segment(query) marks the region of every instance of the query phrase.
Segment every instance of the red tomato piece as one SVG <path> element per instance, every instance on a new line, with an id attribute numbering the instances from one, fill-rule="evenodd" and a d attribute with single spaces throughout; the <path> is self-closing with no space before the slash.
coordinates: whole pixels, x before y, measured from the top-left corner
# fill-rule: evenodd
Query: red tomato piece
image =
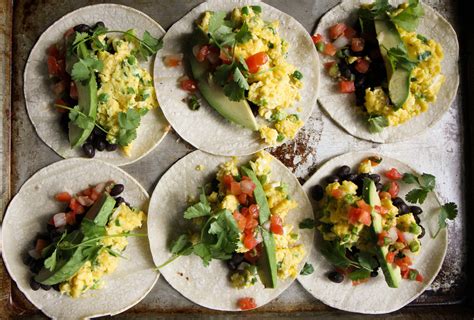
<path id="1" fill-rule="evenodd" d="M 245 233 L 245 234 L 243 242 L 244 246 L 248 249 L 252 249 L 257 245 L 257 241 L 253 235 L 253 233 L 249 233 Z"/>
<path id="2" fill-rule="evenodd" d="M 268 55 L 264 52 L 259 52 L 249 57 L 245 60 L 248 67 L 249 72 L 251 73 L 255 73 L 259 71 L 260 67 L 266 63 L 267 63 L 268 59 Z"/>
<path id="3" fill-rule="evenodd" d="M 61 58 L 60 57 L 60 53 L 56 45 L 57 44 L 52 44 L 47 50 L 47 54 L 56 58 L 57 59 Z"/>
<path id="4" fill-rule="evenodd" d="M 250 215 L 249 208 L 247 207 L 242 207 L 240 211 L 241 211 L 241 215 L 242 213 L 247 219 Z"/>
<path id="5" fill-rule="evenodd" d="M 220 50 L 219 58 L 221 59 L 224 64 L 230 64 L 232 63 L 232 59 L 228 50 Z"/>
<path id="6" fill-rule="evenodd" d="M 48 66 L 48 71 L 49 75 L 54 76 L 59 76 L 61 73 L 61 69 L 60 65 L 57 60 L 54 56 L 48 56 L 47 64 Z"/>
<path id="7" fill-rule="evenodd" d="M 380 206 L 376 206 L 374 207 L 375 211 L 376 211 L 383 216 L 388 213 L 388 209 L 384 208 L 386 207 Z"/>
<path id="8" fill-rule="evenodd" d="M 382 232 L 378 234 L 378 240 L 377 244 L 380 246 L 384 246 L 385 244 L 385 238 L 388 237 L 388 233 L 386 231 L 382 231 Z"/>
<path id="9" fill-rule="evenodd" d="M 397 197 L 400 187 L 399 189 L 399 184 L 395 181 L 391 181 L 389 185 L 389 188 L 388 193 L 390 194 L 391 198 L 393 198 Z"/>
<path id="10" fill-rule="evenodd" d="M 180 84 L 182 89 L 184 90 L 192 93 L 196 91 L 197 89 L 197 83 L 195 80 L 191 79 L 184 79 L 186 80 L 182 80 Z"/>
<path id="11" fill-rule="evenodd" d="M 395 168 L 391 168 L 389 171 L 385 172 L 385 176 L 391 180 L 398 180 L 402 178 L 404 176 Z"/>
<path id="12" fill-rule="evenodd" d="M 69 203 L 71 201 L 72 197 L 68 192 L 59 192 L 61 193 L 57 193 L 55 196 L 56 201 Z"/>
<path id="13" fill-rule="evenodd" d="M 246 204 L 247 206 L 247 194 L 243 193 L 242 193 L 237 196 L 237 197 L 240 204 L 245 206 Z M 244 209 L 243 207 L 242 209 Z"/>
<path id="14" fill-rule="evenodd" d="M 232 181 L 230 187 L 230 191 L 233 195 L 237 196 L 242 193 L 241 188 L 240 182 Z"/>
<path id="15" fill-rule="evenodd" d="M 201 46 L 197 53 L 196 58 L 197 61 L 202 62 L 204 61 L 210 52 L 210 46 L 208 45 L 205 45 Z"/>
<path id="16" fill-rule="evenodd" d="M 65 39 L 66 38 L 75 33 L 74 29 L 72 28 L 68 29 L 64 34 Z"/>
<path id="17" fill-rule="evenodd" d="M 252 204 L 251 206 L 250 204 L 249 210 L 249 214 L 254 218 L 258 218 L 259 216 L 259 208 L 256 204 Z"/>
<path id="18" fill-rule="evenodd" d="M 363 74 L 367 72 L 370 66 L 370 62 L 368 60 L 361 58 L 357 60 L 355 64 L 355 68 L 358 72 Z"/>
<path id="19" fill-rule="evenodd" d="M 363 210 L 362 210 L 361 214 L 358 220 L 361 223 L 367 226 L 370 226 L 372 221 L 370 212 Z"/>
<path id="20" fill-rule="evenodd" d="M 271 217 L 270 229 L 272 233 L 280 235 L 283 235 L 284 231 L 283 227 L 283 223 L 281 217 L 277 215 L 273 214 Z"/>
<path id="21" fill-rule="evenodd" d="M 227 189 L 230 189 L 231 184 L 234 180 L 232 176 L 230 175 L 227 175 L 223 176 L 222 180 L 224 184 Z"/>
<path id="22" fill-rule="evenodd" d="M 260 242 L 255 248 L 246 252 L 245 252 L 244 256 L 245 260 L 252 264 L 256 263 L 261 255 L 262 251 L 262 246 Z"/>
<path id="23" fill-rule="evenodd" d="M 356 30 L 348 26 L 346 26 L 346 29 L 344 31 L 344 36 L 348 39 L 350 40 L 355 37 L 357 33 Z"/>
<path id="24" fill-rule="evenodd" d="M 93 188 L 88 188 L 84 190 L 83 189 L 82 194 L 86 196 L 90 196 L 92 193 Z"/>
<path id="25" fill-rule="evenodd" d="M 358 221 L 359 217 L 361 214 L 362 209 L 350 206 L 348 213 L 348 220 L 349 224 L 355 225 Z"/>
<path id="26" fill-rule="evenodd" d="M 402 243 L 406 243 L 406 240 L 404 236 L 403 232 L 397 229 L 396 231 L 397 233 L 397 241 Z"/>
<path id="27" fill-rule="evenodd" d="M 331 192 L 331 196 L 334 198 L 339 199 L 343 197 L 344 196 L 344 192 L 342 190 L 338 189 L 333 189 Z"/>
<path id="28" fill-rule="evenodd" d="M 255 309 L 257 306 L 254 299 L 249 297 L 244 297 L 246 298 L 240 298 L 238 301 L 238 305 L 241 310 L 248 310 Z"/>
<path id="29" fill-rule="evenodd" d="M 360 52 L 363 51 L 365 43 L 364 39 L 362 38 L 352 38 L 351 45 L 351 47 L 352 51 L 356 52 Z"/>
<path id="30" fill-rule="evenodd" d="M 355 88 L 354 81 L 347 81 L 343 80 L 339 82 L 339 88 L 341 93 L 351 93 L 355 92 Z"/>
<path id="31" fill-rule="evenodd" d="M 335 46 L 331 43 L 326 43 L 324 47 L 324 49 L 322 53 L 326 55 L 333 56 L 336 54 L 337 50 Z"/>
<path id="32" fill-rule="evenodd" d="M 90 188 L 92 189 L 91 192 L 90 196 L 88 197 L 92 200 L 95 201 L 99 198 L 100 194 L 101 193 L 97 192 L 94 188 Z"/>
<path id="33" fill-rule="evenodd" d="M 324 42 L 325 41 L 324 37 L 320 34 L 316 34 L 311 36 L 313 43 L 316 44 L 320 42 Z"/>
<path id="34" fill-rule="evenodd" d="M 253 231 L 258 226 L 258 222 L 257 220 L 253 218 L 249 218 L 248 220 L 247 218 L 245 229 Z"/>
<path id="35" fill-rule="evenodd" d="M 67 224 L 72 225 L 74 225 L 76 222 L 75 215 L 77 215 L 73 212 L 68 212 L 70 213 L 66 213 L 66 220 Z"/>
<path id="36" fill-rule="evenodd" d="M 74 81 L 71 81 L 70 84 L 69 91 L 69 95 L 72 99 L 77 100 L 78 98 L 78 93 L 77 88 Z"/>
<path id="37" fill-rule="evenodd" d="M 372 208 L 369 204 L 367 204 L 362 198 L 360 201 L 359 199 L 356 203 L 358 207 L 359 208 L 365 211 L 370 212 L 371 212 Z"/>
<path id="38" fill-rule="evenodd" d="M 72 198 L 69 203 L 69 207 L 73 212 L 77 212 L 81 211 L 81 207 L 83 212 L 84 210 L 84 209 L 81 204 L 76 200 L 78 199 Z"/>
<path id="39" fill-rule="evenodd" d="M 48 241 L 44 239 L 38 238 L 36 242 L 35 249 L 37 253 L 41 255 L 43 249 L 48 245 Z"/>
<path id="40" fill-rule="evenodd" d="M 344 23 L 338 23 L 329 28 L 329 35 L 332 40 L 334 40 L 343 35 L 347 27 Z"/>
<path id="41" fill-rule="evenodd" d="M 247 179 L 242 179 L 240 183 L 242 193 L 244 193 L 248 195 L 252 195 L 256 186 L 251 180 Z"/>
<path id="42" fill-rule="evenodd" d="M 68 85 L 65 80 L 63 80 L 54 84 L 52 90 L 55 95 L 56 96 L 60 96 L 65 92 Z"/>
<path id="43" fill-rule="evenodd" d="M 336 63 L 335 61 L 331 61 L 331 62 L 324 63 L 324 66 L 326 70 L 332 69 L 330 68 Z"/>
<path id="44" fill-rule="evenodd" d="M 181 65 L 182 63 L 183 55 L 181 54 L 177 54 L 173 55 L 168 55 L 164 57 L 163 61 L 166 67 L 176 67 Z"/>
<path id="45" fill-rule="evenodd" d="M 418 271 L 418 273 L 415 280 L 419 282 L 423 282 L 423 277 Z"/>
<path id="46" fill-rule="evenodd" d="M 386 256 L 386 261 L 389 263 L 393 263 L 394 261 L 395 256 L 395 252 L 388 252 Z"/>
<path id="47" fill-rule="evenodd" d="M 244 230 L 246 226 L 247 220 L 244 215 L 243 215 L 236 210 L 235 210 L 233 214 L 234 219 L 235 219 L 240 230 L 242 231 Z"/>
<path id="48" fill-rule="evenodd" d="M 410 271 L 410 269 L 408 268 L 404 269 L 403 270 L 402 268 L 401 273 L 403 279 L 408 279 Z"/>

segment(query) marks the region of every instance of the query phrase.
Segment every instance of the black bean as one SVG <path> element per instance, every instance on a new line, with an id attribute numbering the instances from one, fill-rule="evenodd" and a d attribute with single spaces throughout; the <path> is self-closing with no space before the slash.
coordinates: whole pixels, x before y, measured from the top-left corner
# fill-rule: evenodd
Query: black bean
<path id="1" fill-rule="evenodd" d="M 348 175 L 348 173 L 349 175 L 351 170 L 349 166 L 346 165 L 342 166 L 336 171 L 336 173 L 340 178 L 341 178 Z"/>
<path id="2" fill-rule="evenodd" d="M 23 262 L 26 266 L 30 266 L 33 262 L 34 264 L 35 259 L 31 257 L 28 253 L 25 253 L 23 256 Z"/>
<path id="3" fill-rule="evenodd" d="M 351 72 L 349 67 L 347 63 L 343 60 L 341 60 L 338 64 L 338 68 L 340 72 L 341 76 L 347 79 L 350 79 L 351 77 Z"/>
<path id="4" fill-rule="evenodd" d="M 409 207 L 404 203 L 403 203 L 398 207 L 399 211 L 399 214 L 405 214 L 409 212 Z"/>
<path id="5" fill-rule="evenodd" d="M 105 133 L 100 129 L 99 129 L 96 125 L 93 129 L 92 133 L 96 136 L 105 136 Z"/>
<path id="6" fill-rule="evenodd" d="M 99 21 L 91 28 L 94 30 L 98 28 L 99 27 L 104 28 L 105 26 L 104 22 L 100 21 Z"/>
<path id="7" fill-rule="evenodd" d="M 130 202 L 129 204 L 126 200 L 125 202 L 126 206 L 130 208 L 131 208 Z"/>
<path id="8" fill-rule="evenodd" d="M 44 284 L 40 284 L 41 288 L 46 291 L 48 291 L 52 288 L 50 287 L 52 286 Z"/>
<path id="9" fill-rule="evenodd" d="M 324 195 L 324 190 L 322 186 L 320 185 L 316 185 L 311 188 L 311 194 L 312 198 L 316 201 L 321 201 Z"/>
<path id="10" fill-rule="evenodd" d="M 124 190 L 124 185 L 122 184 L 115 184 L 111 190 L 110 193 L 111 196 L 117 196 L 123 192 Z"/>
<path id="11" fill-rule="evenodd" d="M 106 150 L 110 152 L 113 151 L 117 150 L 118 146 L 117 144 L 112 144 L 106 141 Z"/>
<path id="12" fill-rule="evenodd" d="M 86 157 L 91 158 L 93 158 L 95 155 L 95 151 L 94 146 L 90 143 L 85 143 L 82 147 L 84 153 Z"/>
<path id="13" fill-rule="evenodd" d="M 227 260 L 227 266 L 232 270 L 236 270 L 240 264 L 241 263 L 244 261 L 244 254 L 240 253 L 233 253 L 231 259 Z"/>
<path id="14" fill-rule="evenodd" d="M 116 207 L 118 207 L 122 202 L 126 202 L 125 201 L 122 197 L 118 197 L 114 199 L 116 200 L 115 208 Z"/>
<path id="15" fill-rule="evenodd" d="M 422 213 L 424 211 L 418 206 L 411 206 L 409 209 L 411 213 L 415 214 L 413 215 L 418 215 Z"/>
<path id="16" fill-rule="evenodd" d="M 60 285 L 58 284 L 53 285 L 52 287 L 54 290 L 59 292 L 60 290 Z"/>
<path id="17" fill-rule="evenodd" d="M 357 178 L 357 174 L 353 173 L 350 173 L 344 177 L 344 180 L 349 181 L 353 181 Z"/>
<path id="18" fill-rule="evenodd" d="M 376 185 L 376 189 L 379 193 L 382 189 L 383 187 L 383 184 L 379 182 L 374 185 Z"/>
<path id="19" fill-rule="evenodd" d="M 106 144 L 104 140 L 100 139 L 96 139 L 94 146 L 98 151 L 104 151 L 106 148 Z"/>
<path id="20" fill-rule="evenodd" d="M 331 175 L 327 177 L 326 176 L 325 182 L 329 184 L 330 183 L 337 182 L 341 179 L 338 176 L 333 174 L 334 175 Z"/>
<path id="21" fill-rule="evenodd" d="M 376 183 L 380 182 L 381 178 L 380 175 L 376 174 L 370 174 L 368 178 L 369 178 Z"/>
<path id="22" fill-rule="evenodd" d="M 89 25 L 84 24 L 80 24 L 75 26 L 74 25 L 73 30 L 76 32 L 82 32 L 80 33 L 84 32 L 86 33 L 90 31 L 90 29 L 91 29 Z"/>
<path id="23" fill-rule="evenodd" d="M 421 228 L 421 232 L 418 236 L 418 239 L 420 239 L 424 237 L 425 233 L 425 228 L 421 225 L 419 223 L 419 225 Z"/>
<path id="24" fill-rule="evenodd" d="M 43 260 L 34 260 L 31 264 L 30 266 L 30 270 L 31 272 L 36 274 L 42 269 L 43 265 Z"/>
<path id="25" fill-rule="evenodd" d="M 420 225 L 421 220 L 420 219 L 418 215 L 414 215 L 414 218 L 417 224 Z"/>
<path id="26" fill-rule="evenodd" d="M 40 289 L 41 285 L 41 284 L 34 280 L 34 277 L 31 277 L 30 282 L 30 286 L 32 290 L 36 291 Z"/>
<path id="27" fill-rule="evenodd" d="M 396 197 L 392 199 L 392 203 L 395 207 L 400 208 L 398 207 L 402 204 L 406 204 L 405 203 L 403 199 L 399 197 Z"/>
<path id="28" fill-rule="evenodd" d="M 335 271 L 328 273 L 328 279 L 333 282 L 338 283 L 340 283 L 344 281 L 344 275 L 339 272 Z"/>
<path id="29" fill-rule="evenodd" d="M 373 270 L 370 274 L 371 277 L 377 277 L 378 275 L 378 271 L 377 270 Z"/>

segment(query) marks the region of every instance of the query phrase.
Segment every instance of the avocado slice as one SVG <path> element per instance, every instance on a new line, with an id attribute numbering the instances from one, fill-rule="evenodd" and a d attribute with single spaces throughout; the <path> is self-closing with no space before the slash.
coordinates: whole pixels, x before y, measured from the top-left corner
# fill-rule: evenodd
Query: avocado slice
<path id="1" fill-rule="evenodd" d="M 259 270 L 259 275 L 262 282 L 266 288 L 276 288 L 277 284 L 276 248 L 275 241 L 272 233 L 264 228 L 261 228 L 261 231 L 264 245 L 265 253 L 258 261 L 260 267 Z M 256 202 L 259 207 L 259 222 L 260 226 L 264 225 L 270 219 L 270 211 L 264 190 L 259 180 L 253 170 L 243 166 L 241 168 L 244 174 L 249 177 L 256 186 L 254 190 L 254 195 Z"/>
<path id="2" fill-rule="evenodd" d="M 372 223 L 371 227 L 374 235 L 376 238 L 378 234 L 383 231 L 382 226 L 382 218 L 380 214 L 373 209 L 376 206 L 381 204 L 380 199 L 377 192 L 375 184 L 371 179 L 366 178 L 363 182 L 363 197 L 364 201 L 368 203 L 372 208 L 371 214 L 372 218 Z M 382 246 L 375 245 L 376 249 L 375 249 L 378 260 L 382 270 L 384 274 L 385 280 L 389 287 L 394 288 L 398 288 L 399 284 L 401 280 L 401 272 L 399 267 L 386 261 L 386 257 L 388 252 L 388 245 Z"/>
<path id="3" fill-rule="evenodd" d="M 97 82 L 95 76 L 92 76 L 87 82 L 78 81 L 74 81 L 78 92 L 78 102 L 80 111 L 91 118 L 95 121 L 97 110 Z M 71 148 L 74 148 L 83 144 L 87 140 L 93 129 L 93 125 L 91 128 L 85 129 L 79 127 L 73 123 L 69 121 L 69 130 L 68 134 Z M 83 59 L 90 56 L 85 43 L 82 43 L 78 45 L 79 58 Z M 66 66 L 72 66 L 78 59 L 72 55 L 66 55 Z"/>
<path id="4" fill-rule="evenodd" d="M 411 71 L 401 68 L 394 69 L 388 58 L 388 51 L 392 48 L 401 48 L 406 50 L 405 45 L 394 23 L 388 19 L 375 19 L 374 23 L 381 54 L 384 60 L 387 73 L 389 95 L 392 102 L 397 109 L 402 107 L 402 106 L 408 98 L 411 74 Z"/>
<path id="5" fill-rule="evenodd" d="M 87 248 L 78 247 L 71 250 L 60 251 L 60 255 L 56 264 L 56 268 L 52 271 L 43 267 L 35 277 L 35 281 L 47 285 L 54 285 L 66 281 L 76 274 L 83 265 L 87 262 L 88 258 L 95 253 L 85 252 Z M 87 212 L 81 225 L 85 224 L 84 220 L 90 221 L 99 226 L 105 226 L 114 208 L 116 200 L 108 194 L 104 192 L 100 199 L 96 201 L 92 207 Z M 87 239 L 80 230 L 76 230 L 66 236 L 64 240 L 73 244 L 79 244 Z"/>
<path id="6" fill-rule="evenodd" d="M 197 61 L 191 52 L 189 59 L 193 76 L 198 82 L 198 87 L 202 95 L 209 104 L 213 108 L 226 119 L 237 124 L 254 131 L 258 131 L 258 125 L 249 104 L 246 99 L 239 101 L 232 101 L 226 96 L 222 87 L 212 81 L 212 78 L 209 73 L 210 66 L 207 60 L 201 63 Z M 204 36 L 202 31 L 193 32 L 194 41 L 192 43 L 197 44 L 208 43 L 203 40 Z"/>

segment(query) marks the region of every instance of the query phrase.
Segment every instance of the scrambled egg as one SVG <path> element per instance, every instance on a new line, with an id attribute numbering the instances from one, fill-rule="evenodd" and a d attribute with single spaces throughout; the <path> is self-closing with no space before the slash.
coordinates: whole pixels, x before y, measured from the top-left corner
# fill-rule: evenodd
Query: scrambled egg
<path id="1" fill-rule="evenodd" d="M 429 103 L 436 102 L 436 97 L 445 79 L 444 75 L 441 74 L 441 62 L 443 59 L 443 51 L 439 43 L 431 39 L 426 39 L 415 32 L 408 32 L 399 27 L 398 28 L 402 39 L 407 49 L 409 57 L 413 60 L 420 62 L 417 65 L 411 72 L 410 91 L 408 98 L 400 109 L 396 110 L 389 104 L 389 99 L 386 93 L 380 87 L 372 89 L 367 88 L 365 95 L 365 105 L 366 109 L 369 114 L 383 115 L 387 118 L 390 126 L 395 126 L 403 123 L 423 112 L 428 111 Z"/>
<path id="2" fill-rule="evenodd" d="M 98 96 L 97 122 L 108 131 L 107 140 L 111 143 L 116 143 L 120 128 L 118 118 L 119 113 L 126 112 L 130 109 L 141 110 L 147 111 L 158 107 L 158 105 L 151 75 L 143 68 L 139 64 L 133 53 L 135 46 L 134 44 L 118 38 L 115 38 L 110 40 L 115 52 L 113 53 L 103 50 L 97 52 L 98 59 L 103 63 L 103 70 L 99 73 L 100 87 L 97 92 Z M 131 144 L 122 147 L 126 155 L 130 155 Z"/>
<path id="3" fill-rule="evenodd" d="M 102 285 L 101 279 L 103 275 L 111 273 L 116 269 L 120 256 L 115 256 L 105 249 L 101 249 L 100 253 L 93 262 L 87 261 L 75 275 L 66 282 L 60 283 L 60 292 L 69 295 L 74 298 L 78 297 L 89 289 L 99 289 Z M 135 211 L 131 209 L 123 202 L 113 214 L 106 227 L 106 235 L 113 235 L 128 232 L 140 227 L 146 218 L 142 211 Z M 120 255 L 128 244 L 127 237 L 114 237 L 101 240 L 103 246 Z"/>
<path id="4" fill-rule="evenodd" d="M 238 208 L 239 204 L 238 200 L 235 195 L 229 194 L 225 196 L 220 205 L 220 208 L 229 210 L 231 213 L 235 211 Z"/>
<path id="5" fill-rule="evenodd" d="M 283 280 L 289 278 L 296 278 L 298 274 L 298 267 L 301 262 L 305 256 L 306 252 L 302 244 L 296 244 L 299 238 L 298 234 L 292 232 L 293 226 L 284 226 L 284 235 L 274 235 L 276 250 L 277 272 L 279 278 Z"/>
<path id="6" fill-rule="evenodd" d="M 276 123 L 274 129 L 266 126 L 261 127 L 259 131 L 262 139 L 267 143 L 272 145 L 282 141 L 286 138 L 293 139 L 297 131 L 304 123 L 299 120 L 293 121 L 285 120 L 276 122 L 273 116 L 293 106 L 295 102 L 301 100 L 300 89 L 304 86 L 300 77 L 293 76 L 297 69 L 285 59 L 290 45 L 278 34 L 279 21 L 266 22 L 261 18 L 260 13 L 254 12 L 251 7 L 245 7 L 247 12 L 243 13 L 242 8 L 235 8 L 231 14 L 231 20 L 236 26 L 246 24 L 252 38 L 244 43 L 237 43 L 234 50 L 235 58 L 244 60 L 253 55 L 264 51 L 269 58 L 267 62 L 261 66 L 258 72 L 249 75 L 248 82 L 250 86 L 247 99 L 259 107 L 258 114 L 266 119 Z M 207 33 L 210 19 L 212 12 L 206 12 L 198 23 L 199 27 Z M 280 134 L 280 140 L 277 139 Z"/>

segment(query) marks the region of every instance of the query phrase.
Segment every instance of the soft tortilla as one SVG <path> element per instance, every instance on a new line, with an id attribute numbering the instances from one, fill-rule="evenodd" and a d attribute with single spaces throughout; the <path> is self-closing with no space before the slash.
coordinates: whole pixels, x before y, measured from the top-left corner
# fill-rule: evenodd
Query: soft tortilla
<path id="1" fill-rule="evenodd" d="M 199 192 L 198 188 L 211 181 L 215 176 L 219 165 L 231 158 L 211 155 L 200 151 L 195 151 L 179 161 L 165 173 L 154 190 L 149 207 L 149 221 L 148 230 L 152 254 L 156 265 L 160 265 L 170 258 L 169 244 L 189 227 L 182 214 L 188 205 L 187 201 L 188 197 L 196 197 Z M 253 297 L 256 301 L 257 306 L 262 306 L 275 298 L 287 288 L 295 279 L 279 280 L 277 289 L 265 289 L 260 282 L 248 289 L 238 289 L 231 287 L 229 279 L 229 270 L 224 262 L 213 260 L 208 267 L 204 267 L 201 259 L 197 256 L 192 255 L 179 258 L 160 270 L 160 271 L 171 286 L 188 299 L 206 308 L 229 311 L 240 311 L 237 305 L 237 299 L 245 297 Z M 298 202 L 298 208 L 291 211 L 286 218 L 286 223 L 294 226 L 294 230 L 300 233 L 300 243 L 304 244 L 307 254 L 311 251 L 314 235 L 314 230 L 306 229 L 298 229 L 298 225 L 301 220 L 313 217 L 311 203 L 295 177 L 281 162 L 273 157 L 271 181 L 283 181 L 288 184 L 289 195 Z M 239 158 L 241 164 L 249 161 L 250 157 Z M 201 171 L 196 170 L 198 164 L 206 167 Z M 303 261 L 299 267 L 303 268 Z"/>
<path id="2" fill-rule="evenodd" d="M 55 97 L 50 87 L 51 83 L 48 75 L 47 64 L 47 48 L 62 39 L 64 32 L 78 24 L 93 24 L 99 21 L 103 21 L 109 30 L 124 30 L 135 29 L 140 37 L 147 29 L 154 37 L 162 37 L 165 32 L 161 26 L 147 15 L 135 9 L 117 4 L 99 4 L 81 8 L 64 16 L 48 28 L 40 37 L 31 52 L 26 65 L 24 75 L 24 93 L 27 111 L 39 137 L 54 151 L 64 158 L 79 157 L 83 156 L 82 148 L 71 149 L 67 136 L 60 125 L 60 115 L 53 106 Z M 137 137 L 133 142 L 130 158 L 126 156 L 121 151 L 109 152 L 96 152 L 95 158 L 103 160 L 116 165 L 125 165 L 136 161 L 145 156 L 156 147 L 166 134 L 169 126 L 161 110 L 157 108 L 142 118 L 141 123 L 137 131 Z M 148 61 L 142 64 L 152 75 L 154 58 L 150 57 Z"/>
<path id="3" fill-rule="evenodd" d="M 349 280 L 339 284 L 330 281 L 327 277 L 327 273 L 335 268 L 324 258 L 319 249 L 323 240 L 318 231 L 312 254 L 308 260 L 314 267 L 314 271 L 311 275 L 299 276 L 298 281 L 317 299 L 330 306 L 341 310 L 369 314 L 380 314 L 396 311 L 414 300 L 428 288 L 440 270 L 447 250 L 448 237 L 446 229 L 441 230 L 435 239 L 430 238 L 437 230 L 437 222 L 440 204 L 437 196 L 430 192 L 422 207 L 424 211 L 420 216 L 421 222 L 426 231 L 425 235 L 421 240 L 421 252 L 415 259 L 413 267 L 421 272 L 424 278 L 422 283 L 414 281 L 402 280 L 398 289 L 388 288 L 380 269 L 378 277 L 371 279 L 368 283 L 364 283 L 354 287 Z M 348 165 L 356 170 L 361 160 L 379 153 L 371 152 L 354 152 L 339 156 L 328 161 L 304 184 L 303 188 L 309 195 L 313 186 L 317 184 L 323 184 L 324 179 L 342 165 Z M 406 164 L 394 159 L 381 155 L 383 159 L 382 163 L 375 168 L 375 173 L 381 173 L 393 167 L 402 172 L 418 173 Z M 403 197 L 413 186 L 400 183 L 400 193 Z M 319 212 L 315 212 L 316 220 Z M 315 208 L 316 203 L 312 200 Z"/>
<path id="4" fill-rule="evenodd" d="M 35 235 L 45 231 L 46 224 L 53 213 L 62 211 L 65 207 L 53 199 L 54 195 L 61 191 L 77 192 L 88 186 L 111 180 L 124 184 L 125 188 L 123 196 L 132 206 L 145 210 L 149 198 L 147 193 L 139 183 L 124 171 L 100 160 L 70 159 L 57 162 L 37 172 L 23 185 L 8 207 L 2 227 L 3 259 L 9 273 L 19 288 L 32 303 L 49 317 L 57 319 L 76 319 L 109 315 L 114 315 L 124 311 L 141 301 L 153 287 L 159 277 L 159 273 L 155 272 L 147 238 L 128 237 L 129 244 L 123 254 L 129 259 L 121 259 L 116 270 L 112 273 L 103 277 L 104 287 L 97 290 L 89 290 L 82 297 L 75 299 L 67 296 L 63 296 L 55 290 L 46 291 L 42 290 L 34 291 L 30 288 L 29 282 L 32 275 L 28 268 L 22 261 L 23 256 L 31 247 Z M 146 224 L 140 229 L 135 232 L 146 233 Z"/>
<path id="5" fill-rule="evenodd" d="M 450 24 L 438 13 L 428 5 L 423 4 L 425 14 L 420 20 L 417 32 L 440 43 L 444 52 L 444 58 L 442 62 L 442 72 L 446 78 L 439 92 L 435 103 L 430 103 L 429 110 L 396 127 L 387 127 L 380 133 L 373 134 L 369 132 L 366 120 L 361 114 L 356 113 L 355 100 L 354 94 L 342 94 L 338 92 L 337 85 L 327 73 L 322 74 L 320 96 L 318 100 L 319 105 L 328 113 L 331 118 L 351 135 L 366 140 L 381 143 L 386 143 L 406 140 L 413 136 L 419 135 L 425 130 L 435 125 L 449 109 L 456 95 L 459 82 L 458 60 L 459 56 L 459 46 L 456 33 Z M 344 0 L 342 3 L 332 9 L 322 17 L 315 32 L 327 36 L 327 30 L 333 25 L 342 21 L 354 22 L 356 10 L 361 4 L 368 1 L 356 0 Z M 326 61 L 330 59 L 322 58 Z"/>
<path id="6" fill-rule="evenodd" d="M 302 72 L 304 88 L 300 90 L 302 100 L 295 103 L 294 111 L 299 105 L 303 110 L 299 115 L 303 122 L 307 120 L 311 114 L 317 98 L 319 79 L 319 59 L 309 34 L 300 23 L 290 16 L 262 2 L 246 0 L 233 1 L 229 0 L 209 0 L 195 8 L 170 28 L 164 38 L 164 49 L 158 52 L 155 64 L 155 85 L 158 95 L 158 100 L 167 119 L 182 138 L 198 149 L 217 155 L 248 155 L 269 146 L 260 139 L 260 134 L 234 124 L 228 121 L 207 104 L 204 98 L 200 97 L 201 107 L 198 111 L 191 111 L 186 102 L 188 93 L 178 87 L 178 79 L 186 73 L 185 66 L 169 68 L 164 65 L 163 58 L 167 55 L 174 54 L 187 53 L 187 45 L 186 40 L 192 32 L 196 21 L 204 11 L 224 11 L 229 12 L 236 7 L 252 4 L 262 6 L 262 18 L 269 21 L 280 20 L 279 35 L 291 45 L 288 52 L 288 61 L 293 64 Z"/>

